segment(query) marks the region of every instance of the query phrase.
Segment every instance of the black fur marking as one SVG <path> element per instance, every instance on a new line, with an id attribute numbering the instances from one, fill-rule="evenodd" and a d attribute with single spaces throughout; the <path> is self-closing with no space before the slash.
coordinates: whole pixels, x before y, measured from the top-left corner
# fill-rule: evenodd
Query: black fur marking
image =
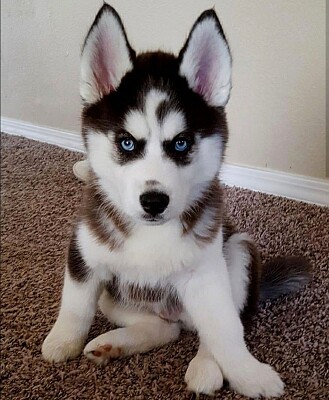
<path id="1" fill-rule="evenodd" d="M 165 100 L 161 102 L 158 106 L 156 110 L 156 115 L 160 124 L 165 120 L 166 116 L 170 114 L 170 112 L 174 112 L 174 111 L 178 112 L 182 112 L 182 110 L 179 106 L 179 105 L 175 100 L 174 98 L 170 98 L 169 100 Z"/>
<path id="2" fill-rule="evenodd" d="M 134 305 L 142 309 L 148 309 L 152 303 L 161 303 L 161 313 L 166 314 L 179 314 L 182 310 L 182 304 L 175 289 L 169 286 L 165 287 L 162 287 L 158 285 L 154 287 L 150 286 L 140 286 L 137 284 L 121 284 L 119 276 L 114 276 L 111 281 L 107 282 L 105 287 L 113 299 L 114 301 L 126 306 Z"/>
<path id="3" fill-rule="evenodd" d="M 135 160 L 141 158 L 145 155 L 145 150 L 146 140 L 143 139 L 137 140 L 131 135 L 127 132 L 121 131 L 115 135 L 115 143 L 117 147 L 116 150 L 116 155 L 115 160 L 121 165 L 122 165 Z M 122 140 L 126 140 L 124 139 L 129 139 L 133 140 L 135 147 L 132 151 L 128 152 L 122 149 L 121 144 Z"/>
<path id="4" fill-rule="evenodd" d="M 256 313 L 259 300 L 259 285 L 261 273 L 261 266 L 260 255 L 255 243 L 246 240 L 242 242 L 250 256 L 250 259 L 248 267 L 248 294 L 246 303 L 244 308 L 241 313 L 241 319 L 243 323 L 245 328 L 249 328 L 252 322 L 252 318 Z"/>
<path id="5" fill-rule="evenodd" d="M 179 62 L 175 55 L 159 52 L 141 54 L 136 58 L 133 70 L 127 73 L 116 90 L 106 95 L 93 105 L 85 105 L 82 114 L 82 133 L 87 147 L 87 130 L 92 129 L 107 135 L 109 131 L 113 131 L 117 136 L 122 130 L 126 114 L 133 109 L 143 110 L 146 96 L 152 88 L 165 92 L 170 100 L 158 106 L 157 115 L 159 119 L 164 118 L 169 110 L 178 110 L 183 113 L 186 120 L 186 131 L 194 134 L 198 133 L 202 137 L 216 135 L 220 136 L 225 147 L 228 135 L 225 112 L 223 107 L 215 107 L 208 105 L 202 96 L 192 91 L 188 86 L 187 80 L 179 75 Z"/>
<path id="6" fill-rule="evenodd" d="M 183 235 L 192 234 L 197 242 L 200 246 L 211 243 L 216 236 L 222 223 L 223 213 L 223 205 L 222 201 L 223 195 L 222 189 L 216 176 L 206 190 L 201 195 L 198 199 L 196 199 L 190 207 L 184 211 L 180 218 L 183 230 Z M 202 223 L 202 220 L 205 214 L 210 212 L 212 215 L 212 222 L 204 227 L 202 235 L 194 230 L 198 223 Z"/>
<path id="7" fill-rule="evenodd" d="M 147 180 L 145 183 L 146 187 L 147 186 L 153 187 L 156 186 L 160 184 L 160 182 L 156 180 Z"/>
<path id="8" fill-rule="evenodd" d="M 120 212 L 106 196 L 99 186 L 96 178 L 92 172 L 89 184 L 85 187 L 84 194 L 84 200 L 81 212 L 82 219 L 86 222 L 96 238 L 101 243 L 106 244 L 109 248 L 112 251 L 122 246 L 124 238 L 128 237 L 130 233 L 130 226 L 124 215 Z M 112 229 L 106 229 L 106 221 L 109 221 L 113 227 Z"/>
<path id="9" fill-rule="evenodd" d="M 163 143 L 163 148 L 166 155 L 179 166 L 182 166 L 190 164 L 192 160 L 192 156 L 194 148 L 195 142 L 195 135 L 190 133 L 180 133 L 171 140 L 165 140 Z M 188 144 L 188 148 L 184 151 L 179 151 L 175 150 L 175 142 L 178 140 L 186 140 Z"/>
<path id="10" fill-rule="evenodd" d="M 223 222 L 223 239 L 224 243 L 226 243 L 232 235 L 236 233 L 237 231 L 237 230 L 235 226 L 227 215 L 225 215 Z"/>
<path id="11" fill-rule="evenodd" d="M 68 270 L 71 277 L 75 280 L 80 282 L 84 282 L 88 280 L 91 271 L 89 269 L 86 265 L 83 259 L 80 251 L 78 247 L 76 235 L 74 232 L 69 246 L 68 259 Z"/>
<path id="12" fill-rule="evenodd" d="M 311 265 L 306 258 L 294 256 L 287 257 L 281 257 L 273 259 L 264 265 L 260 287 L 260 300 L 273 299 L 279 297 L 279 296 L 297 292 L 309 282 L 311 278 Z"/>

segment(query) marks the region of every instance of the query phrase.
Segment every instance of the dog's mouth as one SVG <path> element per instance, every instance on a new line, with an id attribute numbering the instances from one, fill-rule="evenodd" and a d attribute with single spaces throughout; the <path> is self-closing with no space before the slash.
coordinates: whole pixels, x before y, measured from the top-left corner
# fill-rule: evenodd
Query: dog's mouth
<path id="1" fill-rule="evenodd" d="M 153 216 L 149 214 L 143 214 L 142 217 L 143 221 L 148 225 L 161 225 L 165 223 L 166 221 L 166 219 L 161 215 Z"/>

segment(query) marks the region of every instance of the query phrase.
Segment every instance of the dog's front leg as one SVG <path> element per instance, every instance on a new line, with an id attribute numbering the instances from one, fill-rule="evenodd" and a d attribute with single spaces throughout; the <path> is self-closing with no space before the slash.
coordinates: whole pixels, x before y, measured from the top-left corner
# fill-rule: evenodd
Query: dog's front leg
<path id="1" fill-rule="evenodd" d="M 66 270 L 60 311 L 56 322 L 42 345 L 42 354 L 45 360 L 52 362 L 56 362 L 63 361 L 74 358 L 79 355 L 83 347 L 95 314 L 98 300 L 101 288 L 100 283 L 95 277 L 91 276 L 86 280 L 82 282 L 72 278 L 68 270 Z"/>
<path id="2" fill-rule="evenodd" d="M 267 396 L 265 397 L 280 396 L 283 392 L 283 384 L 279 376 L 269 365 L 261 363 L 252 356 L 247 349 L 244 339 L 243 327 L 233 301 L 227 269 L 223 255 L 218 250 L 218 242 L 216 246 L 212 246 L 203 258 L 203 264 L 187 274 L 182 274 L 176 281 L 176 286 L 184 306 L 198 332 L 201 342 L 208 350 L 218 364 L 224 376 L 229 382 L 231 387 L 238 392 L 249 397 Z"/>
<path id="3" fill-rule="evenodd" d="M 215 391 L 219 390 L 223 384 L 223 376 L 219 366 L 212 355 L 206 347 L 201 340 L 198 351 L 196 355 L 189 364 L 188 368 L 185 375 L 185 381 L 187 385 L 188 390 L 197 393 L 203 393 L 209 395 L 213 395 Z"/>

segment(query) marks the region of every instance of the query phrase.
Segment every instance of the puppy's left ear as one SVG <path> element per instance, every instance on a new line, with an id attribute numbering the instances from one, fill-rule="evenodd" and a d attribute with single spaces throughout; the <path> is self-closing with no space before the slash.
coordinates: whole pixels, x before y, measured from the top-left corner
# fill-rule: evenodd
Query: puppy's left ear
<path id="1" fill-rule="evenodd" d="M 232 60 L 228 44 L 217 16 L 214 10 L 207 10 L 201 14 L 195 23 L 185 44 L 179 54 L 180 67 L 179 71 L 180 75 L 186 78 L 191 89 L 202 96 L 211 105 L 216 107 L 225 106 L 229 99 L 231 87 L 231 70 Z"/>
<path id="2" fill-rule="evenodd" d="M 104 96 L 116 90 L 125 74 L 131 70 L 136 56 L 135 52 L 131 47 L 128 41 L 124 27 L 120 17 L 114 8 L 105 3 L 98 12 L 86 38 L 83 48 L 81 58 L 81 69 L 80 94 L 83 100 L 86 104 L 90 104 L 94 103 Z"/>

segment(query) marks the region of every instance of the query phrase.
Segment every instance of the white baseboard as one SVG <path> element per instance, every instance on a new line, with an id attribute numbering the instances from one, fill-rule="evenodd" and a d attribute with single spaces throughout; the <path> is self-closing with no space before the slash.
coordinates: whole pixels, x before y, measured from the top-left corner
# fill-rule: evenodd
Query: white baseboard
<path id="1" fill-rule="evenodd" d="M 21 136 L 41 142 L 56 145 L 60 147 L 79 152 L 84 152 L 84 147 L 81 138 L 80 133 L 55 128 L 47 127 L 36 125 L 26 122 L 8 118 L 1 117 L 1 132 L 14 135 Z"/>
<path id="2" fill-rule="evenodd" d="M 235 186 L 261 192 L 285 197 L 314 204 L 329 206 L 329 180 L 323 179 L 319 179 L 286 173 L 278 171 L 259 169 L 230 164 L 225 164 L 221 173 L 222 181 L 229 186 Z M 7 118 L 1 118 L 1 132 L 25 137 L 31 139 L 55 145 L 71 150 L 82 152 L 84 151 L 80 133 L 35 125 L 25 122 Z"/>
<path id="3" fill-rule="evenodd" d="M 314 204 L 329 206 L 329 180 L 324 179 L 320 179 L 270 170 L 265 170 L 230 164 L 225 164 L 221 174 L 223 182 L 230 186 L 235 186 L 274 195 L 286 197 L 292 199 Z"/>

